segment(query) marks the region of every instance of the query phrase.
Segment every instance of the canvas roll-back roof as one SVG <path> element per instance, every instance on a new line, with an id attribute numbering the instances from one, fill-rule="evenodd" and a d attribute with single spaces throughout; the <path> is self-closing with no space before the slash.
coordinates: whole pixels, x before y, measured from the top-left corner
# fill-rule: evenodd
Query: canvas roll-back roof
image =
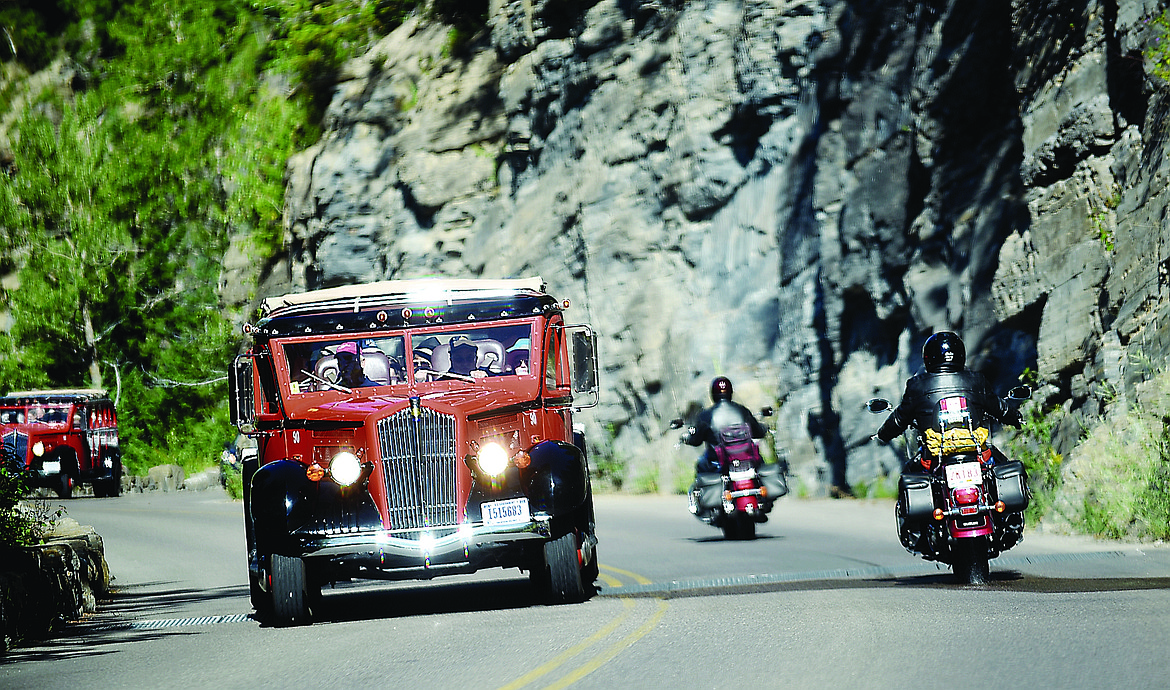
<path id="1" fill-rule="evenodd" d="M 263 301 L 258 322 L 254 327 L 245 324 L 245 333 L 255 338 L 385 331 L 445 323 L 523 318 L 562 309 L 562 305 L 545 291 L 544 280 L 538 276 L 524 279 L 455 279 L 433 278 L 379 282 L 332 288 L 269 298 Z"/>
<path id="2" fill-rule="evenodd" d="M 34 402 L 53 403 L 80 402 L 107 398 L 107 391 L 100 389 L 49 389 L 46 390 L 16 391 L 0 398 L 0 404 L 25 404 Z"/>
<path id="3" fill-rule="evenodd" d="M 376 304 L 389 305 L 420 300 L 459 299 L 474 298 L 478 296 L 504 296 L 510 294 L 533 293 L 544 294 L 545 282 L 538 276 L 524 279 L 462 279 L 428 278 L 386 281 L 330 288 L 301 293 L 293 293 L 264 299 L 261 306 L 261 315 L 265 316 L 284 308 L 305 305 L 320 305 L 323 309 L 333 304 L 341 308 L 351 302 L 354 310 Z"/>

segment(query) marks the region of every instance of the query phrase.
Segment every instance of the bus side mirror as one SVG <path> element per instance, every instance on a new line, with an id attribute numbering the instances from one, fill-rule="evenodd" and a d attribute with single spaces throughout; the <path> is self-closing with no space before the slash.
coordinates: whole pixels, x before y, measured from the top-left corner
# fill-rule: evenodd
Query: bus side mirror
<path id="1" fill-rule="evenodd" d="M 572 391 L 574 395 L 573 406 L 579 408 L 593 407 L 599 402 L 599 378 L 598 374 L 596 333 L 587 324 L 565 327 L 569 351 Z M 584 397 L 584 401 L 578 399 L 578 395 Z"/>
<path id="2" fill-rule="evenodd" d="M 254 364 L 253 356 L 241 355 L 234 360 L 229 378 L 229 403 L 231 418 L 231 423 L 239 429 L 241 433 L 248 434 L 255 432 L 255 415 Z"/>

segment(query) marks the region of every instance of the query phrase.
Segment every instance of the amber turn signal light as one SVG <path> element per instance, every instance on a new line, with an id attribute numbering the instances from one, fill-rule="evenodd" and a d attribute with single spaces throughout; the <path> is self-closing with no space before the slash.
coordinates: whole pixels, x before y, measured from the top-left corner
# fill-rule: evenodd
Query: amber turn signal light
<path id="1" fill-rule="evenodd" d="M 320 465 L 316 463 L 313 463 L 306 468 L 306 474 L 309 480 L 316 482 L 320 481 L 325 476 L 325 469 Z"/>
<path id="2" fill-rule="evenodd" d="M 1003 501 L 997 501 L 994 506 L 995 512 L 1001 513 L 1005 512 L 1006 506 Z"/>
<path id="3" fill-rule="evenodd" d="M 933 516 L 935 520 L 940 521 L 944 518 L 943 509 L 938 509 L 936 508 L 933 512 Z"/>

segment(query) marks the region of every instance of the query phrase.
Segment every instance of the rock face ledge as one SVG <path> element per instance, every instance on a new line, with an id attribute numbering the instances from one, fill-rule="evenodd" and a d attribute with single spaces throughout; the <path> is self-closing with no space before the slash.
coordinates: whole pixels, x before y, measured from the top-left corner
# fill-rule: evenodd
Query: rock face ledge
<path id="1" fill-rule="evenodd" d="M 731 376 L 748 405 L 778 404 L 777 433 L 805 490 L 815 494 L 897 470 L 895 451 L 867 442 L 878 421 L 860 410 L 868 396 L 898 397 L 928 333 L 949 328 L 963 334 L 973 363 L 1005 390 L 1027 368 L 1038 374 L 1041 399 L 1073 412 L 1058 444 L 1074 443 L 1080 421 L 1096 419 L 1108 400 L 1135 401 L 1142 381 L 1170 358 L 1170 224 L 1170 88 L 1151 76 L 1142 52 L 1157 36 L 1150 20 L 1163 10 L 1157 0 L 1015 0 L 861 3 L 832 0 L 491 0 L 489 28 L 467 51 L 450 53 L 447 27 L 410 21 L 349 65 L 328 109 L 324 138 L 290 162 L 285 214 L 289 255 L 261 279 L 259 294 L 418 275 L 503 277 L 540 274 L 599 330 L 605 371 L 603 405 L 585 417 L 595 458 L 620 460 L 629 467 L 626 479 L 667 490 L 688 472 L 692 459 L 672 449 L 667 421 L 706 402 L 706 385 L 716 373 Z"/>
<path id="2" fill-rule="evenodd" d="M 4 652 L 20 640 L 47 638 L 62 622 L 79 620 L 84 614 L 96 611 L 97 600 L 109 592 L 110 577 L 102 540 L 91 527 L 82 526 L 69 518 L 59 522 L 44 545 L 10 550 L 2 554 L 0 570 L 0 652 Z"/>

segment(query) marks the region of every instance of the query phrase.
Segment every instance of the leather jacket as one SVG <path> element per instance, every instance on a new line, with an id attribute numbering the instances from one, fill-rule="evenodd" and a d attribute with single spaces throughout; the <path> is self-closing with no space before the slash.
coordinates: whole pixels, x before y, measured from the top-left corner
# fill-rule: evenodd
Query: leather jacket
<path id="1" fill-rule="evenodd" d="M 991 419 L 1010 426 L 1020 426 L 1020 413 L 995 394 L 985 376 L 966 369 L 955 373 L 934 373 L 920 372 L 908 380 L 902 400 L 885 421 L 876 434 L 880 439 L 887 442 L 898 436 L 911 426 L 921 432 L 936 426 L 940 412 L 940 404 L 944 399 L 961 396 L 966 399 L 967 410 L 975 426 L 987 427 Z"/>
<path id="2" fill-rule="evenodd" d="M 699 413 L 694 424 L 694 431 L 688 435 L 685 441 L 688 445 L 697 446 L 707 442 L 708 446 L 719 444 L 719 433 L 735 424 L 748 424 L 752 438 L 762 438 L 766 435 L 766 431 L 747 408 L 733 401 L 727 400 L 720 400 L 715 404 Z"/>

